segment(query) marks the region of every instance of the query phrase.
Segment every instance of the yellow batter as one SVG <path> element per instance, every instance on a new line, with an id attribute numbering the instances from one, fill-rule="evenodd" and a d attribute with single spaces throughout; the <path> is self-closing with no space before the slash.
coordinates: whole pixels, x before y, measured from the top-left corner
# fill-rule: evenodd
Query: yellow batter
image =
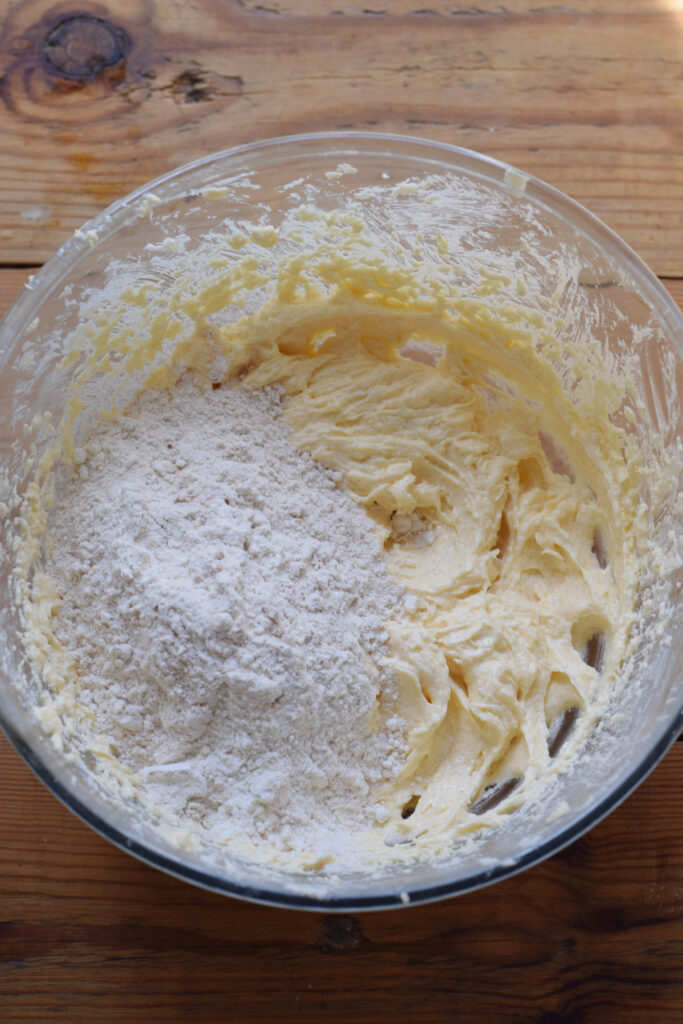
<path id="1" fill-rule="evenodd" d="M 628 556 L 628 525 L 606 496 L 615 485 L 610 468 L 591 461 L 583 450 L 576 415 L 558 392 L 539 409 L 493 385 L 489 360 L 480 366 L 475 340 L 457 342 L 443 323 L 414 317 L 409 310 L 378 315 L 377 303 L 340 290 L 332 302 L 306 312 L 302 324 L 281 328 L 282 308 L 255 328 L 236 364 L 259 362 L 242 380 L 248 388 L 279 383 L 291 397 L 286 412 L 296 443 L 329 468 L 342 472 L 345 486 L 382 528 L 386 561 L 392 575 L 415 595 L 413 614 L 388 626 L 392 666 L 400 682 L 400 713 L 407 721 L 410 753 L 399 779 L 389 781 L 383 794 L 392 838 L 413 837 L 435 851 L 459 830 L 477 827 L 483 792 L 496 782 L 518 790 L 505 806 L 509 809 L 524 799 L 522 781 L 533 782 L 549 763 L 553 732 L 565 711 L 578 708 L 582 736 L 598 714 L 599 700 L 624 653 L 632 594 L 624 575 L 624 556 Z"/>
<path id="2" fill-rule="evenodd" d="M 607 417 L 619 400 L 619 388 L 604 375 L 601 403 L 569 398 L 553 349 L 551 324 L 538 322 L 545 349 L 514 312 L 492 311 L 485 295 L 446 295 L 436 282 L 431 292 L 381 258 L 363 261 L 334 243 L 304 257 L 277 263 L 278 292 L 259 310 L 218 325 L 211 316 L 264 282 L 263 270 L 251 259 L 216 276 L 202 288 L 157 305 L 150 287 L 127 293 L 126 302 L 140 308 L 145 334 L 102 317 L 76 340 L 70 360 L 78 367 L 57 448 L 42 463 L 26 518 L 28 543 L 19 559 L 28 581 L 45 525 L 52 468 L 72 455 L 71 431 L 81 412 L 81 387 L 97 375 L 144 372 L 144 387 L 170 387 L 188 368 L 206 382 L 237 377 L 247 389 L 276 384 L 288 395 L 285 411 L 296 444 L 343 477 L 343 485 L 381 529 L 388 571 L 413 594 L 404 617 L 386 624 L 391 666 L 399 683 L 399 714 L 405 719 L 409 753 L 399 777 L 387 780 L 378 794 L 377 826 L 357 840 L 372 863 L 443 853 L 458 836 L 493 823 L 528 800 L 553 770 L 564 770 L 599 716 L 628 647 L 638 574 L 638 466 L 625 438 Z M 66 718 L 78 719 L 78 675 L 51 631 L 57 601 L 38 573 L 24 591 L 29 649 L 53 692 L 38 711 L 46 727 L 60 743 Z M 361 228 L 345 225 L 339 237 L 357 239 Z M 190 335 L 173 318 L 179 312 L 194 325 Z M 277 239 L 261 232 L 260 244 L 269 249 Z M 101 756 L 112 763 L 105 739 L 99 738 Z"/>

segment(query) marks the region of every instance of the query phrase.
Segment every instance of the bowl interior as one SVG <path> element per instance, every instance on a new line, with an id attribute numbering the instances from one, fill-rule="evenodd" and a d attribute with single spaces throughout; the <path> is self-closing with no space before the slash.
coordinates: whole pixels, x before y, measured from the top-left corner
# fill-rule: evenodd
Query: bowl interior
<path id="1" fill-rule="evenodd" d="M 58 423 L 67 400 L 69 377 L 59 365 L 76 329 L 119 296 L 123 286 L 149 282 L 173 289 L 173 259 L 195 260 L 201 270 L 207 245 L 262 224 L 282 229 L 281 245 L 291 253 L 306 247 L 291 231 L 293 213 L 303 206 L 358 212 L 375 238 L 394 236 L 397 263 L 420 250 L 426 271 L 441 274 L 464 295 L 480 287 L 483 278 L 497 277 L 490 299 L 493 310 L 520 299 L 518 280 L 525 282 L 524 306 L 552 320 L 556 335 L 567 350 L 588 339 L 632 381 L 637 411 L 634 433 L 645 461 L 676 453 L 682 437 L 683 319 L 662 287 L 629 249 L 584 210 L 543 184 L 494 161 L 454 148 L 391 136 L 333 134 L 282 139 L 218 154 L 173 173 L 115 204 L 70 240 L 34 278 L 0 327 L 0 412 L 5 445 L 0 483 L 7 493 L 14 481 L 27 485 L 26 458 L 48 441 L 46 431 L 26 432 L 23 426 L 48 411 Z M 18 639 L 19 615 L 9 596 L 0 608 L 0 719 L 10 738 L 47 785 L 69 806 L 104 835 L 157 866 L 208 887 L 266 902 L 307 907 L 380 907 L 427 900 L 480 886 L 531 864 L 571 841 L 617 804 L 654 765 L 681 728 L 683 634 L 676 608 L 682 575 L 673 557 L 640 617 L 661 624 L 660 639 L 637 650 L 614 693 L 609 712 L 589 738 L 578 763 L 552 782 L 538 801 L 510 815 L 505 825 L 455 848 L 448 860 L 393 867 L 379 875 L 293 876 L 225 856 L 209 849 L 181 849 L 162 835 L 151 817 L 96 785 L 86 757 L 55 749 L 28 710 L 37 685 Z M 664 537 L 681 537 L 676 478 L 653 527 Z M 12 563 L 0 561 L 0 589 L 11 595 Z M 254 289 L 254 308 L 272 295 L 272 281 Z M 225 259 L 242 259 L 244 252 L 225 243 Z M 3 520 L 4 542 L 14 526 L 12 513 Z M 445 239 L 449 256 L 446 265 L 441 254 Z"/>

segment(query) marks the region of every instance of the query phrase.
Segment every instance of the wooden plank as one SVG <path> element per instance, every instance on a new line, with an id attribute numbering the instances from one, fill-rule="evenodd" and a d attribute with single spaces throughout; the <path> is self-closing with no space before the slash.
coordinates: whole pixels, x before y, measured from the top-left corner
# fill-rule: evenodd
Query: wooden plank
<path id="1" fill-rule="evenodd" d="M 318 0 L 240 0 L 240 6 L 249 12 L 288 17 L 306 17 L 319 15 L 322 11 L 334 16 L 370 16 L 380 18 L 399 16 L 418 18 L 427 16 L 438 17 L 449 20 L 481 18 L 502 15 L 533 15 L 545 10 L 559 9 L 566 13 L 581 15 L 604 15 L 611 6 L 603 0 L 572 0 L 568 3 L 558 4 L 539 4 L 537 0 L 506 0 L 505 5 L 498 0 L 436 0 L 427 4 L 419 0 L 340 0 L 334 3 L 322 3 Z M 620 0 L 619 12 L 633 14 L 642 14 L 652 10 L 652 0 Z M 683 13 L 679 0 L 658 0 L 660 7 L 676 14 L 683 22 Z"/>
<path id="2" fill-rule="evenodd" d="M 0 320 L 4 317 L 11 305 L 19 295 L 30 274 L 38 268 L 32 267 L 25 268 L 0 268 Z"/>
<path id="3" fill-rule="evenodd" d="M 120 195 L 185 161 L 241 142 L 284 133 L 337 128 L 383 129 L 439 139 L 487 152 L 542 177 L 585 204 L 624 237 L 660 275 L 683 276 L 683 152 L 681 148 L 680 62 L 683 57 L 683 14 L 675 0 L 634 0 L 618 5 L 578 0 L 569 6 L 541 6 L 516 0 L 511 5 L 438 2 L 432 11 L 413 1 L 363 7 L 355 0 L 195 0 L 190 11 L 177 0 L 161 0 L 156 4 L 118 0 L 111 22 L 65 27 L 65 10 L 48 0 L 0 0 L 0 135 L 0 263 L 42 262 L 75 228 Z M 102 17 L 102 7 L 84 2 L 77 11 Z M 76 32 L 69 47 L 59 33 Z"/>
<path id="4" fill-rule="evenodd" d="M 496 886 L 436 905 L 393 912 L 349 916 L 304 914 L 252 906 L 201 891 L 149 869 L 94 835 L 56 801 L 27 770 L 5 741 L 0 739 L 0 797 L 4 809 L 0 850 L 0 1018 L 15 1024 L 65 1018 L 72 1024 L 109 1024 L 115 1020 L 158 1022 L 268 1022 L 401 1022 L 517 1024 L 639 1024 L 648 1019 L 664 1024 L 679 1022 L 683 988 L 683 744 L 677 744 L 638 791 L 598 827 L 554 859 Z"/>
<path id="5" fill-rule="evenodd" d="M 661 283 L 663 284 L 682 312 L 683 310 L 683 280 L 679 279 L 664 279 Z"/>

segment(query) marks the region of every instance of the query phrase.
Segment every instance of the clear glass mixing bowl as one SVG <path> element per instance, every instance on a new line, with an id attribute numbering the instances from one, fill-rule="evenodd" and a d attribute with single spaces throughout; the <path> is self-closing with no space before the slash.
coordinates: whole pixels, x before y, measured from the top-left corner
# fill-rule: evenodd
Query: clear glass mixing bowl
<path id="1" fill-rule="evenodd" d="M 81 312 L 117 260 L 128 267 L 133 280 L 160 279 L 154 256 L 180 232 L 196 240 L 227 222 L 252 225 L 265 217 L 274 224 L 302 201 L 330 210 L 355 197 L 377 229 L 420 238 L 428 261 L 438 235 L 445 235 L 462 285 L 476 281 L 502 250 L 516 255 L 521 276 L 535 281 L 537 300 L 554 296 L 563 344 L 570 345 L 584 331 L 619 365 L 628 360 L 645 428 L 672 452 L 682 439 L 683 318 L 664 289 L 631 250 L 588 212 L 547 185 L 494 160 L 451 146 L 377 133 L 333 133 L 287 137 L 240 147 L 202 159 L 171 173 L 117 202 L 78 232 L 30 281 L 0 327 L 0 409 L 2 436 L 9 439 L 0 468 L 0 486 L 21 473 L 31 442 L 23 427 L 48 409 L 57 423 L 64 406 L 67 382 L 57 367 Z M 94 785 L 87 759 L 69 759 L 55 749 L 29 713 L 19 684 L 31 674 L 17 638 L 19 622 L 10 597 L 11 558 L 0 561 L 0 723 L 17 750 L 56 796 L 100 834 L 154 866 L 209 889 L 260 902 L 311 909 L 375 909 L 439 899 L 487 885 L 540 861 L 576 839 L 622 801 L 656 764 L 680 731 L 683 718 L 683 639 L 680 613 L 668 615 L 660 641 L 635 655 L 629 685 L 617 686 L 609 712 L 588 740 L 580 768 L 556 778 L 540 801 L 510 815 L 504 827 L 481 833 L 477 841 L 445 861 L 397 866 L 379 876 L 349 875 L 339 878 L 296 877 L 252 864 L 177 849 L 140 812 Z M 674 487 L 655 527 L 681 538 L 680 487 Z M 431 176 L 444 183 L 444 202 L 423 203 L 410 183 Z M 680 609 L 681 571 L 674 566 L 662 582 L 661 601 Z M 367 186 L 382 187 L 385 200 L 362 198 Z M 663 616 L 663 603 L 640 615 Z M 11 512 L 3 522 L 3 543 L 12 520 Z"/>

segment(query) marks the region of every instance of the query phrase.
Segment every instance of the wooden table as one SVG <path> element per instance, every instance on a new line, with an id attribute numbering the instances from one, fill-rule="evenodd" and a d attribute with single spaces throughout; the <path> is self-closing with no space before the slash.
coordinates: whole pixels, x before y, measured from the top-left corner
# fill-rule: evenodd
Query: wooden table
<path id="1" fill-rule="evenodd" d="M 298 131 L 340 128 L 392 130 L 476 148 L 539 175 L 591 208 L 635 248 L 683 304 L 683 2 L 669 0 L 574 0 L 562 6 L 530 0 L 428 0 L 115 0 L 104 1 L 0 0 L 0 313 L 29 276 L 73 230 L 119 195 L 192 158 L 245 141 Z M 49 795 L 3 739 L 0 746 L 0 1016 L 2 1022 L 289 1022 L 413 1022 L 461 1024 L 664 1024 L 683 1021 L 683 744 L 679 742 L 636 794 L 591 833 L 549 862 L 484 892 L 423 908 L 354 917 L 295 913 L 251 906 L 200 891 L 146 868 L 90 832 Z"/>

